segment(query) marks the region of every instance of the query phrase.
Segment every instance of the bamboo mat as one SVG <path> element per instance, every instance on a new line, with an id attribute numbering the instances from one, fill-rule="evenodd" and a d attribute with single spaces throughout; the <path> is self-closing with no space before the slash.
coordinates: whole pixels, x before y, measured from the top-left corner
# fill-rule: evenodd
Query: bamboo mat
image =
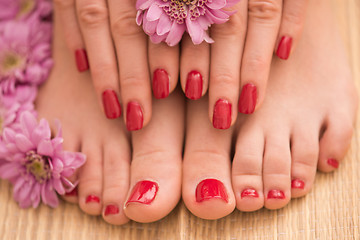
<path id="1" fill-rule="evenodd" d="M 351 148 L 344 162 L 334 174 L 326 174 L 318 173 L 313 190 L 304 198 L 292 200 L 287 207 L 274 211 L 263 209 L 253 213 L 242 213 L 236 210 L 228 217 L 215 221 L 202 220 L 190 214 L 182 203 L 167 217 L 160 221 L 149 224 L 142 224 L 131 222 L 123 226 L 112 226 L 107 224 L 99 217 L 91 217 L 83 214 L 78 207 L 64 202 L 56 209 L 51 209 L 43 205 L 37 209 L 21 210 L 12 199 L 10 185 L 5 181 L 0 181 L 0 239 L 8 240 L 41 239 L 45 240 L 72 239 L 80 240 L 103 239 L 155 240 L 190 239 L 228 239 L 352 239 L 360 239 L 360 182 L 359 178 L 360 164 L 360 124 L 358 120 Z M 355 80 L 359 90 L 360 84 L 360 0 L 333 0 L 343 35 L 348 48 Z"/>

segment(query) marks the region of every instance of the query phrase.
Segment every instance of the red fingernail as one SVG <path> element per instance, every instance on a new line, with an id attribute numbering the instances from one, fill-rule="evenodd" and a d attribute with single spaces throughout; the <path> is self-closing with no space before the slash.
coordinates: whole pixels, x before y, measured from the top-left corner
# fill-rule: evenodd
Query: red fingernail
<path id="1" fill-rule="evenodd" d="M 102 95 L 103 104 L 106 117 L 109 119 L 115 119 L 121 116 L 121 108 L 116 92 L 112 90 L 105 90 Z"/>
<path id="2" fill-rule="evenodd" d="M 79 72 L 83 72 L 89 69 L 89 66 L 87 54 L 85 49 L 79 49 L 75 51 L 75 56 L 77 68 Z"/>
<path id="3" fill-rule="evenodd" d="M 339 162 L 337 160 L 333 159 L 328 159 L 327 162 L 329 165 L 335 168 L 338 168 L 339 166 Z"/>
<path id="4" fill-rule="evenodd" d="M 135 203 L 133 202 L 145 204 L 150 204 L 155 198 L 159 188 L 157 183 L 150 181 L 140 181 L 135 185 L 131 194 L 127 202 L 126 201 L 126 206 L 130 203 Z"/>
<path id="5" fill-rule="evenodd" d="M 280 41 L 278 47 L 277 52 L 276 50 L 276 55 L 281 59 L 286 60 L 288 59 L 291 51 L 292 43 L 292 38 L 287 36 L 283 36 Z"/>
<path id="6" fill-rule="evenodd" d="M 304 189 L 305 185 L 305 183 L 301 180 L 297 179 L 293 179 L 291 183 L 291 187 L 294 188 L 300 189 Z"/>
<path id="7" fill-rule="evenodd" d="M 104 212 L 104 216 L 113 215 L 118 214 L 119 212 L 119 208 L 115 205 L 109 205 L 107 206 L 106 207 Z"/>
<path id="8" fill-rule="evenodd" d="M 213 116 L 213 124 L 214 128 L 219 129 L 227 129 L 230 127 L 231 123 L 231 117 L 232 105 L 228 101 L 223 99 L 219 99 L 216 103 L 214 107 Z"/>
<path id="9" fill-rule="evenodd" d="M 270 190 L 268 193 L 268 194 L 267 198 L 270 199 L 285 199 L 285 195 L 283 191 L 277 190 Z"/>
<path id="10" fill-rule="evenodd" d="M 65 195 L 65 196 L 70 197 L 74 197 L 78 196 L 78 193 L 77 188 L 74 188 L 71 192 L 67 192 Z"/>
<path id="11" fill-rule="evenodd" d="M 218 180 L 214 179 L 205 179 L 198 184 L 196 190 L 196 201 L 198 202 L 202 202 L 206 200 L 214 199 L 221 199 L 225 201 L 226 202 L 228 202 L 228 196 L 225 188 L 222 182 Z"/>
<path id="12" fill-rule="evenodd" d="M 91 203 L 92 202 L 96 203 L 100 203 L 100 198 L 99 197 L 92 195 L 90 195 L 86 198 L 85 203 Z"/>
<path id="13" fill-rule="evenodd" d="M 203 86 L 203 79 L 201 74 L 197 71 L 192 71 L 188 74 L 185 90 L 185 95 L 190 99 L 195 100 L 201 98 L 202 94 Z"/>
<path id="14" fill-rule="evenodd" d="M 129 131 L 133 131 L 141 129 L 143 126 L 143 113 L 140 105 L 136 102 L 129 102 L 127 106 L 126 124 Z"/>
<path id="15" fill-rule="evenodd" d="M 251 84 L 247 84 L 243 86 L 240 97 L 239 102 L 239 112 L 245 114 L 252 114 L 254 111 L 256 106 L 257 98 L 257 89 L 255 85 Z"/>
<path id="16" fill-rule="evenodd" d="M 247 189 L 243 190 L 241 194 L 241 198 L 247 197 L 251 197 L 258 198 L 259 196 L 256 190 L 254 189 Z"/>
<path id="17" fill-rule="evenodd" d="M 158 99 L 160 99 L 168 97 L 169 93 L 169 77 L 167 72 L 163 69 L 158 69 L 154 71 L 153 77 L 153 81 L 152 85 L 154 97 Z"/>

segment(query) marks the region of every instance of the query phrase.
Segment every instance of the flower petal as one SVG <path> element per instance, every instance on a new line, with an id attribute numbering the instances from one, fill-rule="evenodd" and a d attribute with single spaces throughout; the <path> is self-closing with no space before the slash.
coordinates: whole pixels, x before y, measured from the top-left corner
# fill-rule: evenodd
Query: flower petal
<path id="1" fill-rule="evenodd" d="M 54 153 L 54 149 L 52 145 L 51 140 L 42 140 L 39 144 L 37 148 L 37 153 L 41 155 L 52 157 Z"/>
<path id="2" fill-rule="evenodd" d="M 175 22 L 173 22 L 171 29 L 166 39 L 166 43 L 170 46 L 174 46 L 179 43 L 186 29 L 185 24 L 178 24 Z"/>
<path id="3" fill-rule="evenodd" d="M 157 25 L 156 32 L 159 35 L 163 35 L 169 32 L 171 28 L 172 24 L 172 23 L 170 19 L 166 14 L 162 14 Z"/>
<path id="4" fill-rule="evenodd" d="M 207 8 L 208 7 L 212 9 L 220 9 L 226 6 L 226 0 L 213 0 L 206 3 Z"/>
<path id="5" fill-rule="evenodd" d="M 152 4 L 148 10 L 146 17 L 148 21 L 154 21 L 160 19 L 161 16 L 166 14 L 164 12 L 157 4 Z"/>
<path id="6" fill-rule="evenodd" d="M 17 134 L 15 137 L 15 141 L 17 148 L 21 151 L 25 153 L 31 150 L 34 150 L 35 148 L 35 146 L 28 138 L 21 134 Z"/>

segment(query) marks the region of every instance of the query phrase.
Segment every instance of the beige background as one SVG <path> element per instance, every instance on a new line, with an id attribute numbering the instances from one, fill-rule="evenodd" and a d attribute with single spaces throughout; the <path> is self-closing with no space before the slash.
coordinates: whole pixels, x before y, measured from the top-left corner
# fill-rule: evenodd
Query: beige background
<path id="1" fill-rule="evenodd" d="M 334 174 L 326 174 L 318 173 L 314 188 L 306 197 L 294 200 L 285 208 L 275 211 L 270 211 L 265 209 L 252 213 L 243 213 L 235 211 L 227 217 L 216 221 L 208 221 L 199 219 L 188 212 L 182 203 L 167 217 L 159 222 L 148 224 L 142 224 L 131 222 L 123 226 L 111 226 L 107 224 L 99 217 L 91 217 L 83 214 L 77 206 L 69 204 L 63 202 L 58 208 L 53 210 L 45 206 L 35 209 L 21 210 L 12 199 L 10 185 L 5 181 L 0 181 L 0 239 L 21 239 L 67 239 L 85 240 L 98 239 L 129 239 L 133 240 L 144 239 L 187 239 L 299 239 L 360 239 L 360 141 L 360 124 L 358 120 L 351 148 L 344 162 Z M 355 79 L 358 89 L 360 85 L 360 0 L 328 0 L 333 2 L 346 44 L 348 48 Z"/>

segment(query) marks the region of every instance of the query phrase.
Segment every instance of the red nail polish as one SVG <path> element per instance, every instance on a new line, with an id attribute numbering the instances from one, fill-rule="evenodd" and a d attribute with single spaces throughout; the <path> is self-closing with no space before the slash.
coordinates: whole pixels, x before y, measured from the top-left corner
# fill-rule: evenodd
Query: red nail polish
<path id="1" fill-rule="evenodd" d="M 254 111 L 256 106 L 257 98 L 257 89 L 255 85 L 251 84 L 247 84 L 243 86 L 240 97 L 239 102 L 239 112 L 245 114 L 252 114 Z"/>
<path id="2" fill-rule="evenodd" d="M 291 183 L 291 187 L 294 188 L 300 189 L 304 189 L 305 185 L 305 183 L 301 180 L 297 179 L 293 179 Z"/>
<path id="3" fill-rule="evenodd" d="M 276 55 L 281 59 L 286 60 L 288 59 L 291 51 L 292 43 L 292 38 L 287 36 L 283 36 L 280 41 L 278 47 L 277 52 L 276 50 Z"/>
<path id="4" fill-rule="evenodd" d="M 339 162 L 337 160 L 333 159 L 328 159 L 327 162 L 329 165 L 335 168 L 338 168 L 339 166 Z"/>
<path id="5" fill-rule="evenodd" d="M 195 100 L 200 99 L 202 95 L 203 85 L 203 79 L 201 74 L 197 71 L 192 71 L 188 74 L 185 90 L 185 95 L 190 99 Z"/>
<path id="6" fill-rule="evenodd" d="M 130 203 L 134 203 L 151 204 L 155 198 L 159 188 L 157 183 L 150 181 L 140 181 L 135 185 L 129 198 L 127 202 L 126 201 L 126 206 Z"/>
<path id="7" fill-rule="evenodd" d="M 230 127 L 231 123 L 231 117 L 232 105 L 227 100 L 223 99 L 219 99 L 216 103 L 214 107 L 213 116 L 213 124 L 214 128 L 219 129 L 227 129 Z"/>
<path id="8" fill-rule="evenodd" d="M 91 203 L 92 202 L 96 203 L 100 203 L 100 198 L 99 197 L 92 195 L 90 195 L 86 198 L 85 203 Z"/>
<path id="9" fill-rule="evenodd" d="M 225 188 L 222 182 L 218 180 L 214 179 L 206 179 L 202 181 L 197 185 L 195 196 L 196 194 L 196 201 L 198 202 L 202 202 L 206 200 L 215 199 L 221 199 L 225 201 L 226 202 L 228 202 L 228 196 Z"/>
<path id="10" fill-rule="evenodd" d="M 268 193 L 268 194 L 267 198 L 270 199 L 285 199 L 285 195 L 283 191 L 277 190 L 270 190 Z"/>
<path id="11" fill-rule="evenodd" d="M 169 76 L 167 72 L 163 69 L 158 69 L 154 71 L 153 77 L 153 81 L 152 85 L 154 97 L 158 99 L 160 99 L 168 97 L 169 93 Z"/>
<path id="12" fill-rule="evenodd" d="M 136 102 L 129 102 L 127 106 L 126 124 L 129 131 L 133 131 L 141 129 L 143 126 L 143 113 L 140 105 Z"/>
<path id="13" fill-rule="evenodd" d="M 77 188 L 74 188 L 71 192 L 67 192 L 65 195 L 65 196 L 70 197 L 74 197 L 78 196 L 78 193 Z"/>
<path id="14" fill-rule="evenodd" d="M 256 190 L 254 189 L 247 189 L 243 190 L 241 194 L 241 198 L 247 197 L 251 197 L 258 198 L 259 196 Z"/>
<path id="15" fill-rule="evenodd" d="M 108 119 L 115 119 L 121 116 L 121 108 L 116 92 L 112 90 L 105 90 L 102 95 L 102 99 L 104 108 L 105 114 Z"/>
<path id="16" fill-rule="evenodd" d="M 106 207 L 104 212 L 104 216 L 113 215 L 118 214 L 119 212 L 119 208 L 115 205 L 109 205 L 107 206 Z"/>
<path id="17" fill-rule="evenodd" d="M 75 56 L 77 68 L 79 72 L 83 72 L 89 69 L 89 66 L 87 54 L 85 49 L 77 49 L 75 52 Z"/>

